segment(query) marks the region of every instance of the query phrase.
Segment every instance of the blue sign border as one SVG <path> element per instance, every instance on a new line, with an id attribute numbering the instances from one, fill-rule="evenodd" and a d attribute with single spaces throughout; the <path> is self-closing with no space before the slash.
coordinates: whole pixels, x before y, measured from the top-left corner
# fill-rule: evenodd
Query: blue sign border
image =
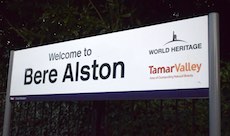
<path id="1" fill-rule="evenodd" d="M 65 94 L 45 95 L 38 95 L 18 96 L 12 96 L 11 95 L 10 100 L 15 101 L 13 100 L 20 101 L 64 101 L 69 100 L 67 101 L 86 100 L 141 100 L 160 99 L 183 99 L 187 98 L 192 99 L 204 98 L 208 98 L 209 94 L 209 88 L 200 88 L 198 89 L 188 89 L 168 90 L 156 90 L 150 91 L 152 90 L 140 91 L 134 91 L 116 92 L 96 93 L 87 93 Z"/>

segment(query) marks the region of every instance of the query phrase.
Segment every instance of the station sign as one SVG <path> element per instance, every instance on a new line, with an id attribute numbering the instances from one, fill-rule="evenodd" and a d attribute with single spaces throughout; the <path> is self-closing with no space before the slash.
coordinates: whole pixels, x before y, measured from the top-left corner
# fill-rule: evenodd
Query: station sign
<path id="1" fill-rule="evenodd" d="M 13 51 L 11 78 L 10 83 L 10 100 L 102 100 L 125 99 L 182 98 L 203 98 L 208 97 L 209 84 L 208 31 L 208 16 L 201 16 L 199 17 L 187 19 L 129 30 L 69 41 L 20 50 Z"/>

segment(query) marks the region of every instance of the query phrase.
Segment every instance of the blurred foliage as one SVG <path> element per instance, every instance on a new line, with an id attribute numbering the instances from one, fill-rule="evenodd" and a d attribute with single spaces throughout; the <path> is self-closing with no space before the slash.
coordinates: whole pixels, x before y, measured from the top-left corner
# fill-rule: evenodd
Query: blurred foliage
<path id="1" fill-rule="evenodd" d="M 98 2 L 79 0 L 78 2 L 67 0 L 69 1 L 48 2 L 44 2 L 42 6 L 40 2 L 35 2 L 33 11 L 38 13 L 34 14 L 23 13 L 28 11 L 32 8 L 25 5 L 21 5 L 21 9 L 18 7 L 22 2 L 15 1 L 16 5 L 9 5 L 8 10 L 12 10 L 13 13 L 16 10 L 23 12 L 18 14 L 22 19 L 29 20 L 28 22 L 23 21 L 19 24 L 10 22 L 11 21 L 7 20 L 7 25 L 9 25 L 9 29 L 14 31 L 18 37 L 22 39 L 26 46 L 26 47 L 37 46 L 44 44 L 57 42 L 64 41 L 72 39 L 76 39 L 89 36 L 101 34 L 128 28 L 134 24 L 135 20 L 132 15 L 133 12 L 126 8 L 122 1 L 114 0 L 107 0 L 103 2 Z"/>
<path id="2" fill-rule="evenodd" d="M 105 118 L 102 124 L 103 128 L 103 135 L 124 136 L 141 136 L 164 135 L 186 135 L 190 136 L 197 135 L 208 135 L 208 100 L 148 100 L 144 101 L 105 101 Z M 11 136 L 28 136 L 32 135 L 36 136 L 47 135 L 51 136 L 56 135 L 60 136 L 67 135 L 79 135 L 84 136 L 93 135 L 93 123 L 94 115 L 93 102 L 79 101 L 81 102 L 13 102 L 12 105 Z"/>
<path id="3" fill-rule="evenodd" d="M 230 63 L 228 62 L 223 62 L 222 60 L 221 65 L 220 73 L 221 79 L 221 90 L 223 90 L 222 93 L 222 95 L 229 98 L 230 101 L 230 93 L 228 89 L 230 88 Z"/>
<path id="4" fill-rule="evenodd" d="M 230 62 L 223 62 L 222 60 L 220 67 L 221 84 L 221 113 L 222 117 L 221 119 L 222 127 L 222 131 L 223 135 L 227 136 L 230 135 L 230 129 L 229 131 L 230 125 Z"/>
<path id="5" fill-rule="evenodd" d="M 0 93 L 0 135 L 2 135 L 2 133 L 3 129 L 2 131 L 3 125 L 3 120 L 4 114 L 5 100 L 5 94 L 4 93 Z"/>
<path id="6" fill-rule="evenodd" d="M 2 8 L 0 14 L 0 20 L 2 27 L 0 27 L 0 61 L 0 92 L 6 91 L 6 85 L 9 51 L 17 49 L 26 48 L 75 39 L 122 30 L 144 26 L 190 16 L 207 13 L 215 10 L 216 4 L 214 0 L 197 1 L 190 1 L 148 0 L 144 1 L 136 0 L 77 0 L 79 1 L 69 0 L 64 1 L 58 0 L 53 1 L 45 0 L 36 1 L 18 0 L 6 0 L 1 2 Z M 95 102 L 90 101 L 68 102 L 12 102 L 11 136 L 27 136 L 56 135 L 60 136 L 71 135 L 80 135 L 82 136 L 95 135 L 94 129 L 96 120 L 95 113 L 104 114 L 104 119 L 101 119 L 101 126 L 104 131 L 102 135 L 125 136 L 132 136 L 173 135 L 208 135 L 208 100 L 183 100 L 157 100 L 135 101 L 106 101 L 100 110 L 94 106 Z M 230 106 L 229 102 L 230 94 L 230 62 L 221 62 L 221 69 L 222 115 L 222 135 L 230 135 Z M 4 95 L 0 95 L 0 117 L 3 117 L 4 105 Z M 0 129 L 2 124 L 3 118 L 0 118 Z"/>

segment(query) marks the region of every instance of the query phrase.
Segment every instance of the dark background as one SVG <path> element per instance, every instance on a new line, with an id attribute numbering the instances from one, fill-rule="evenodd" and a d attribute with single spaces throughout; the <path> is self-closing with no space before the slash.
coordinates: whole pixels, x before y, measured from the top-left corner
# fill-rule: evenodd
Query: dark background
<path id="1" fill-rule="evenodd" d="M 221 95 L 222 135 L 230 135 L 230 90 L 230 49 L 229 40 L 230 20 L 229 18 L 230 0 L 128 0 L 68 0 L 64 1 L 60 0 L 0 0 L 0 118 L 0 136 L 2 133 L 2 128 L 6 87 L 9 56 L 10 50 L 14 50 L 34 47 L 64 41 L 102 34 L 145 26 L 192 17 L 203 15 L 213 12 L 218 12 L 220 16 L 220 38 L 221 78 Z M 198 100 L 184 99 L 186 100 L 156 100 L 134 101 L 97 101 L 61 102 L 13 102 L 12 105 L 11 135 L 29 135 L 113 135 L 139 135 L 208 135 L 208 99 Z"/>

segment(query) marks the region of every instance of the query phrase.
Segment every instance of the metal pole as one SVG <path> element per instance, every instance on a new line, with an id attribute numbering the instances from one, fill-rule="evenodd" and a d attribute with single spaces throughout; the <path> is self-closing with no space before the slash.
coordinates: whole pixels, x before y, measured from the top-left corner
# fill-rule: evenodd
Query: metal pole
<path id="1" fill-rule="evenodd" d="M 10 130 L 11 114 L 11 109 L 10 94 L 10 89 L 11 79 L 12 69 L 13 59 L 14 51 L 11 51 L 10 56 L 9 66 L 8 73 L 7 88 L 7 90 L 5 100 L 5 110 L 4 117 L 3 132 L 3 136 L 9 136 L 10 134 L 9 135 Z"/>
<path id="2" fill-rule="evenodd" d="M 221 124 L 220 105 L 220 87 L 219 68 L 219 21 L 218 23 L 219 17 L 217 13 L 210 13 L 208 17 L 208 31 L 209 53 L 209 89 L 210 87 L 209 94 L 209 130 L 210 136 L 220 136 L 221 134 Z"/>

